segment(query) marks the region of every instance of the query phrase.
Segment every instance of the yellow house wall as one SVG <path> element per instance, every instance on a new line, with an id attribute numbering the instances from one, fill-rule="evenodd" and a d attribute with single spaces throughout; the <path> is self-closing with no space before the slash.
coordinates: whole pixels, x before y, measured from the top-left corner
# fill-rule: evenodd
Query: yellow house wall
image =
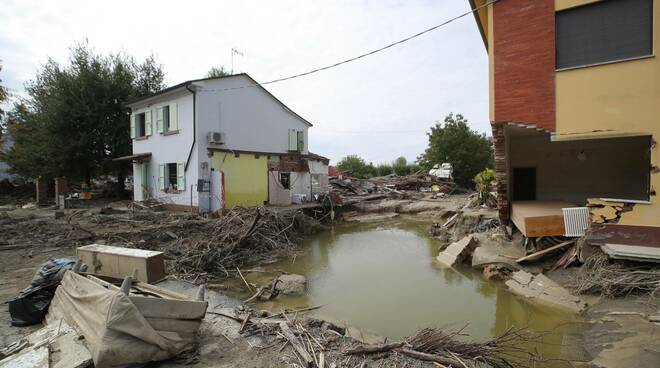
<path id="1" fill-rule="evenodd" d="M 258 158 L 253 154 L 241 154 L 237 158 L 233 153 L 219 152 L 214 152 L 212 159 L 212 167 L 222 172 L 224 176 L 224 189 L 225 201 L 224 208 L 231 208 L 237 206 L 249 207 L 263 205 L 268 198 L 268 180 L 267 157 L 261 154 Z"/>
<path id="2" fill-rule="evenodd" d="M 656 141 L 660 135 L 660 58 L 652 57 L 560 71 L 556 72 L 556 140 L 566 140 L 642 134 L 651 134 Z M 637 204 L 633 211 L 624 214 L 620 223 L 631 225 L 649 225 L 660 226 L 660 200 L 655 196 L 651 196 L 651 204 Z M 660 18 L 660 0 L 654 0 L 654 50 L 658 50 L 660 45 L 660 28 L 657 23 Z M 556 0 L 555 8 L 559 10 L 593 2 L 588 0 Z M 660 149 L 656 147 L 652 151 L 651 157 L 652 165 L 660 165 Z M 651 188 L 660 188 L 660 174 L 651 174 Z"/>

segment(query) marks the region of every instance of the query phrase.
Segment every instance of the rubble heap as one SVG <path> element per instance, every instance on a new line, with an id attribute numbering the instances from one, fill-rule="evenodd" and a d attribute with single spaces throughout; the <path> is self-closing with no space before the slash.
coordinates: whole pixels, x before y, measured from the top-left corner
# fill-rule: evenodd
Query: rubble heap
<path id="1" fill-rule="evenodd" d="M 344 175 L 340 177 L 331 177 L 329 182 L 333 189 L 338 191 L 344 195 L 355 195 L 362 196 L 370 194 L 380 194 L 399 193 L 403 191 L 432 191 L 432 186 L 437 186 L 436 191 L 443 193 L 451 193 L 458 187 L 454 183 L 428 174 L 419 172 L 410 175 L 402 176 L 391 175 L 366 179 L 360 179 Z"/>

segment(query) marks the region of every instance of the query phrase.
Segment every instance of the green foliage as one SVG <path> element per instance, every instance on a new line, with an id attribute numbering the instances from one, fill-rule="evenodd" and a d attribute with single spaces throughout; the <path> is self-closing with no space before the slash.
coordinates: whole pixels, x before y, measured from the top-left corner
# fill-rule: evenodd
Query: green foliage
<path id="1" fill-rule="evenodd" d="M 376 169 L 372 163 L 367 164 L 362 158 L 357 155 L 348 155 L 342 159 L 338 162 L 336 168 L 340 171 L 350 172 L 351 175 L 358 178 L 368 178 L 372 177 L 376 175 Z"/>
<path id="2" fill-rule="evenodd" d="M 110 162 L 111 158 L 131 154 L 131 141 L 129 133 L 129 108 L 125 105 L 130 100 L 156 92 L 164 87 L 162 68 L 152 56 L 137 64 L 133 58 L 122 54 L 103 55 L 94 53 L 86 43 L 72 47 L 68 65 L 60 65 L 51 58 L 38 72 L 36 78 L 25 85 L 29 97 L 17 104 L 11 114 L 16 123 L 11 129 L 16 144 L 6 155 L 5 159 L 10 164 L 12 172 L 27 178 L 65 176 L 72 180 L 88 180 L 99 174 L 115 174 L 120 181 L 118 187 L 122 187 L 124 175 L 130 168 L 129 163 Z"/>
<path id="3" fill-rule="evenodd" d="M 408 164 L 407 160 L 403 157 L 400 157 L 393 161 L 392 165 L 384 164 L 380 164 L 375 166 L 371 163 L 366 163 L 360 156 L 353 154 L 355 155 L 348 155 L 338 162 L 336 168 L 340 171 L 350 172 L 352 176 L 359 178 L 367 178 L 379 176 L 384 176 L 394 174 L 401 176 L 419 171 L 422 168 L 416 164 Z"/>
<path id="4" fill-rule="evenodd" d="M 416 164 L 409 164 L 405 157 L 398 157 L 392 164 L 393 171 L 396 175 L 401 176 L 409 175 L 418 171 L 422 168 Z"/>
<path id="5" fill-rule="evenodd" d="M 473 179 L 475 175 L 486 168 L 490 168 L 494 166 L 493 149 L 490 142 L 486 136 L 470 129 L 465 118 L 460 113 L 454 116 L 451 112 L 444 120 L 444 124 L 437 122 L 428 135 L 428 147 L 423 154 L 418 157 L 418 162 L 426 171 L 434 165 L 446 162 L 453 164 L 453 176 L 456 183 L 465 187 L 474 187 Z"/>
<path id="6" fill-rule="evenodd" d="M 213 67 L 209 69 L 206 76 L 207 78 L 211 78 L 227 76 L 231 75 L 231 72 L 223 67 L 225 66 L 221 66 L 219 67 Z"/>
<path id="7" fill-rule="evenodd" d="M 376 176 L 384 176 L 392 174 L 394 172 L 392 166 L 387 164 L 380 164 L 376 166 Z"/>
<path id="8" fill-rule="evenodd" d="M 494 169 L 487 168 L 478 173 L 475 177 L 474 180 L 479 197 L 479 204 L 483 205 L 494 206 L 496 205 L 496 201 L 494 197 L 491 193 L 493 184 L 494 184 L 496 178 Z"/>

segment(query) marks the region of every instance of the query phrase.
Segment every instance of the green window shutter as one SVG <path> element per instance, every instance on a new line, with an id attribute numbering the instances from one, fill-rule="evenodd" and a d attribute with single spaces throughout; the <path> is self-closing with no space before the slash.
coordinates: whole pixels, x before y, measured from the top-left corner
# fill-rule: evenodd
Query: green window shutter
<path id="1" fill-rule="evenodd" d="M 177 104 L 173 103 L 169 105 L 169 130 L 173 131 L 178 130 L 178 123 Z"/>
<path id="2" fill-rule="evenodd" d="M 150 136 L 152 133 L 152 127 L 151 110 L 147 110 L 145 113 L 145 136 Z"/>
<path id="3" fill-rule="evenodd" d="M 162 133 L 164 131 L 163 126 L 163 109 L 164 108 L 160 107 L 156 109 L 157 115 L 156 119 L 157 127 L 157 131 L 158 133 Z"/>
<path id="4" fill-rule="evenodd" d="M 143 188 L 148 188 L 149 186 L 149 178 L 148 167 L 148 163 L 143 163 L 142 165 L 141 163 L 141 168 L 142 184 Z"/>
<path id="5" fill-rule="evenodd" d="M 299 152 L 303 151 L 304 145 L 304 132 L 302 131 L 297 131 L 297 151 Z"/>
<path id="6" fill-rule="evenodd" d="M 159 189 L 164 191 L 165 189 L 165 165 L 163 164 L 159 164 L 159 179 L 158 183 L 159 185 Z"/>
<path id="7" fill-rule="evenodd" d="M 183 192 L 186 188 L 185 179 L 185 164 L 182 162 L 178 162 L 177 165 L 177 189 Z"/>
<path id="8" fill-rule="evenodd" d="M 295 130 L 293 129 L 289 129 L 288 134 L 288 150 L 291 151 L 296 151 L 297 149 L 297 134 Z"/>
<path id="9" fill-rule="evenodd" d="M 131 139 L 134 139 L 136 136 L 135 114 L 133 113 L 131 113 L 130 118 L 130 135 Z"/>

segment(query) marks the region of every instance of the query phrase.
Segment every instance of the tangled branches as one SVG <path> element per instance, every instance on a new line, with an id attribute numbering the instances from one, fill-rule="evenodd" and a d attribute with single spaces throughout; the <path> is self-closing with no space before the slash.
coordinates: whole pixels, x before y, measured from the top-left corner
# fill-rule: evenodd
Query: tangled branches
<path id="1" fill-rule="evenodd" d="M 435 328 L 425 328 L 410 338 L 401 342 L 378 345 L 359 346 L 348 350 L 345 354 L 362 354 L 379 353 L 391 351 L 398 353 L 420 360 L 430 361 L 445 365 L 459 367 L 482 367 L 505 368 L 534 366 L 541 361 L 535 352 L 526 349 L 527 344 L 540 341 L 540 335 L 532 335 L 524 329 L 510 328 L 498 336 L 483 342 L 461 340 L 460 337 L 464 337 L 463 330 L 451 331 Z"/>
<path id="2" fill-rule="evenodd" d="M 612 261 L 603 253 L 596 253 L 587 259 L 584 264 L 571 282 L 571 286 L 576 289 L 577 294 L 599 293 L 605 296 L 612 297 L 623 296 L 635 293 L 657 295 L 660 291 L 660 268 L 649 266 L 642 266 L 628 262 L 618 261 Z"/>
<path id="3" fill-rule="evenodd" d="M 301 241 L 303 234 L 318 226 L 316 222 L 300 212 L 290 212 L 282 213 L 264 208 L 253 208 L 249 209 L 236 207 L 218 218 L 201 220 L 197 219 L 187 220 L 171 228 L 176 234 L 176 240 L 158 246 L 170 259 L 170 271 L 186 279 L 195 279 L 227 274 L 226 270 L 249 263 L 256 263 L 274 259 L 291 253 Z"/>

